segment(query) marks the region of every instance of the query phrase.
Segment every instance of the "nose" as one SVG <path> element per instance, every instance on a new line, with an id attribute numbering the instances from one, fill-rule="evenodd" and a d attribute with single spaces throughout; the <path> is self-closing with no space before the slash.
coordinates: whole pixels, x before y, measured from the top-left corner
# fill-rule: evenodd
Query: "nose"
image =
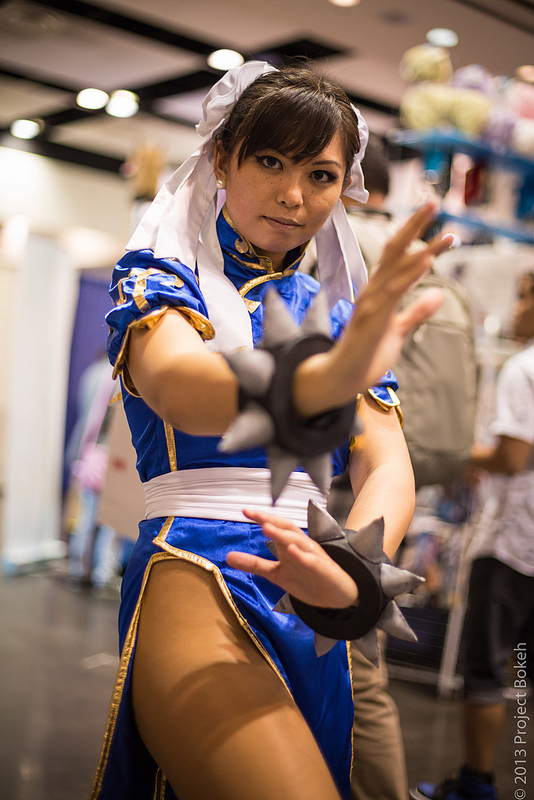
<path id="1" fill-rule="evenodd" d="M 301 206 L 304 200 L 303 189 L 299 176 L 295 175 L 288 175 L 283 178 L 278 194 L 278 202 L 288 208 L 295 208 Z"/>

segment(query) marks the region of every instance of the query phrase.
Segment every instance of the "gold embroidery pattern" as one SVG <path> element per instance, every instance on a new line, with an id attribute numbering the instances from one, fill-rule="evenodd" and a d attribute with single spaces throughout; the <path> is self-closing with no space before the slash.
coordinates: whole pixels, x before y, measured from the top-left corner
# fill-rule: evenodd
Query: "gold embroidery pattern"
<path id="1" fill-rule="evenodd" d="M 179 277 L 151 267 L 147 270 L 143 270 L 139 268 L 133 268 L 127 276 L 119 281 L 117 288 L 119 296 L 118 306 L 127 302 L 127 298 L 124 293 L 123 288 L 123 283 L 131 278 L 135 278 L 135 282 L 132 293 L 132 296 L 137 307 L 142 311 L 150 307 L 144 296 L 146 289 L 146 284 L 147 278 L 155 275 L 159 275 L 163 276 L 161 283 L 174 288 L 180 288 L 184 286 L 184 281 Z"/>
<path id="2" fill-rule="evenodd" d="M 124 293 L 123 289 L 123 285 L 126 281 L 143 273 L 143 270 L 139 268 L 133 268 L 128 274 L 127 276 L 123 278 L 118 282 L 117 287 L 119 298 L 117 305 L 121 305 L 127 302 L 127 297 Z"/>
<path id="3" fill-rule="evenodd" d="M 164 421 L 164 427 L 170 466 L 171 471 L 177 471 L 177 461 L 176 446 L 173 427 L 168 423 Z"/>
<path id="4" fill-rule="evenodd" d="M 163 276 L 160 284 L 175 288 L 180 288 L 184 286 L 184 281 L 176 275 L 169 274 L 154 268 L 149 268 L 137 277 L 133 291 L 133 298 L 138 308 L 142 311 L 146 310 L 149 306 L 148 302 L 145 298 L 146 284 L 147 278 L 155 275 L 159 275 Z"/>
<path id="5" fill-rule="evenodd" d="M 260 301 L 253 301 L 246 298 L 243 298 L 243 299 L 248 310 L 250 314 L 254 313 L 261 303 Z"/>

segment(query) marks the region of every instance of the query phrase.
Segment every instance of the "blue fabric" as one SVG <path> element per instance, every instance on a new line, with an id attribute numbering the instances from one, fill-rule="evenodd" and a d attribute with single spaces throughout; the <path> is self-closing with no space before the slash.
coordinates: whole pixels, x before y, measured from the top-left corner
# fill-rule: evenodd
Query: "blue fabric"
<path id="1" fill-rule="evenodd" d="M 352 694 L 346 644 L 340 641 L 327 655 L 316 657 L 313 632 L 296 617 L 275 613 L 272 609 L 283 592 L 266 580 L 228 568 L 225 559 L 228 550 L 244 550 L 272 559 L 259 527 L 251 524 L 212 520 L 175 518 L 166 534 L 165 545 L 203 556 L 218 569 L 238 608 L 272 660 L 313 731 L 343 797 L 350 795 L 351 726 L 353 717 Z M 108 350 L 112 364 L 117 361 L 129 324 L 161 306 L 185 306 L 209 318 L 209 313 L 192 270 L 176 261 L 155 259 L 150 250 L 125 254 L 114 271 L 111 293 L 116 305 L 106 318 L 110 328 Z M 125 800 L 132 797 L 152 800 L 157 767 L 145 749 L 135 726 L 131 704 L 130 682 L 131 664 L 130 658 L 104 772 L 98 800 Z M 162 420 L 139 398 L 123 390 L 125 408 L 138 458 L 138 470 L 143 482 L 171 470 L 168 442 Z M 255 285 L 246 292 L 247 300 L 260 302 L 251 315 L 254 345 L 260 340 L 263 315 L 262 301 L 268 288 L 274 284 L 299 324 L 320 287 L 314 279 L 297 271 L 301 252 L 288 253 L 284 276 Z M 165 522 L 164 518 L 140 522 L 140 533 L 123 580 L 119 624 L 121 652 L 125 644 L 149 559 L 162 550 L 155 540 Z M 221 466 L 267 467 L 266 456 L 261 447 L 229 456 L 218 451 L 218 437 L 195 437 L 173 430 L 177 470 Z M 221 213 L 217 224 L 225 261 L 225 272 L 237 288 L 268 272 Z M 350 304 L 341 300 L 331 312 L 332 336 L 338 337 L 353 311 Z M 347 467 L 348 442 L 333 453 L 334 474 L 339 474 Z M 397 388 L 395 378 L 390 372 L 381 383 Z M 166 798 L 175 797 L 169 789 Z"/>

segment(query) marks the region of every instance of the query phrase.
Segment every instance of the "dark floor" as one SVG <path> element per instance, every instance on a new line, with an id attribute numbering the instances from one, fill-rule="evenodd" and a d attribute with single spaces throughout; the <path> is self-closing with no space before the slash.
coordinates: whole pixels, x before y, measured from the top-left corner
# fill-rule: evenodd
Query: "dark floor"
<path id="1" fill-rule="evenodd" d="M 87 800 L 97 760 L 117 663 L 116 650 L 116 623 L 118 595 L 95 596 L 89 591 L 75 590 L 66 581 L 60 565 L 3 580 L 0 586 L 0 800 Z M 461 752 L 458 727 L 459 707 L 456 701 L 437 700 L 435 687 L 396 679 L 391 681 L 391 692 L 399 707 L 403 728 L 410 781 L 438 778 L 458 764 Z M 527 799 L 534 776 L 534 703 L 532 699 L 527 731 L 531 775 L 526 794 L 513 795 L 515 790 L 524 788 L 522 782 L 514 785 L 513 742 L 516 722 L 514 704 L 512 700 L 496 763 L 501 800 Z"/>

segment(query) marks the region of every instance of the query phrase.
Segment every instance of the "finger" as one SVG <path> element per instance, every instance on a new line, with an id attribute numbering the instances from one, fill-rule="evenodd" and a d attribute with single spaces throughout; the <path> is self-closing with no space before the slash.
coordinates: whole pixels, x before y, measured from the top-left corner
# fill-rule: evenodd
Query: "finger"
<path id="1" fill-rule="evenodd" d="M 243 514 L 249 519 L 260 524 L 270 523 L 281 529 L 296 531 L 303 533 L 293 522 L 285 518 L 277 516 L 277 515 L 255 509 L 243 509 Z"/>
<path id="2" fill-rule="evenodd" d="M 427 248 L 427 252 L 435 256 L 451 248 L 455 242 L 455 238 L 454 234 L 445 234 L 440 233 L 429 242 Z"/>
<path id="3" fill-rule="evenodd" d="M 226 559 L 227 564 L 232 568 L 251 573 L 265 577 L 269 577 L 279 566 L 278 562 L 265 559 L 259 557 L 251 554 L 239 551 L 232 551 L 227 554 Z"/>
<path id="4" fill-rule="evenodd" d="M 397 315 L 396 320 L 403 334 L 405 334 L 413 328 L 424 323 L 437 311 L 442 304 L 443 300 L 443 294 L 440 289 L 432 288 L 421 293 L 419 297 L 411 303 Z"/>
<path id="5" fill-rule="evenodd" d="M 436 211 L 436 204 L 432 202 L 428 202 L 415 211 L 391 239 L 388 244 L 391 248 L 401 251 L 406 249 L 413 239 L 420 238 L 420 234 L 424 232 L 428 227 L 434 216 Z"/>
<path id="6" fill-rule="evenodd" d="M 265 521 L 262 526 L 265 535 L 271 535 L 281 540 L 294 541 L 311 541 L 306 533 L 297 527 L 295 526 L 283 528 L 277 522 Z"/>

